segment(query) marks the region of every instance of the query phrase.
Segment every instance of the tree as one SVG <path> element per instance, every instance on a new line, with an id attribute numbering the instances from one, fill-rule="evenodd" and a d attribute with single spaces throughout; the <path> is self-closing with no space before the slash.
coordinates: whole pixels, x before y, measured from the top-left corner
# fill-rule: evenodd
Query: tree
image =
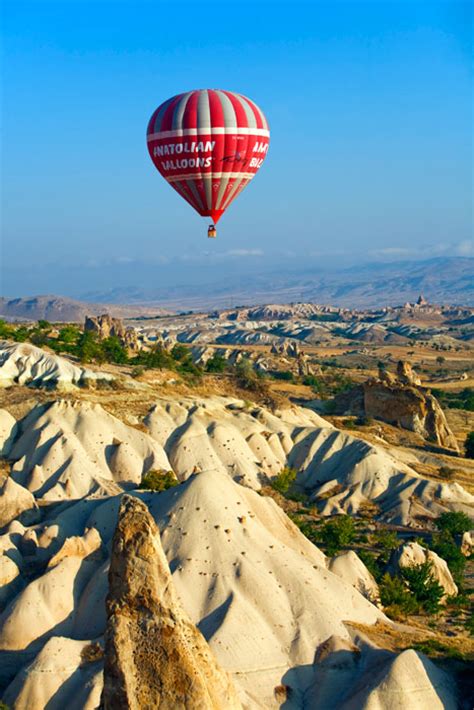
<path id="1" fill-rule="evenodd" d="M 416 600 L 427 613 L 436 613 L 439 609 L 441 600 L 444 595 L 444 589 L 434 577 L 431 560 L 420 564 L 401 568 L 401 577 L 407 584 L 409 590 Z"/>
<path id="2" fill-rule="evenodd" d="M 78 357 L 82 363 L 88 363 L 94 361 L 103 362 L 104 358 L 104 354 L 101 345 L 97 340 L 96 334 L 87 330 L 81 334 L 78 340 L 76 349 Z"/>
<path id="3" fill-rule="evenodd" d="M 453 511 L 444 513 L 436 519 L 435 523 L 437 528 L 443 532 L 448 533 L 452 536 L 461 535 L 465 532 L 471 530 L 473 526 L 473 522 L 467 514 L 459 511 Z"/>
<path id="4" fill-rule="evenodd" d="M 349 544 L 355 538 L 355 527 L 353 519 L 347 515 L 342 515 L 330 520 L 322 526 L 321 535 L 322 542 L 326 544 L 328 556 L 332 556 L 338 553 L 341 549 Z"/>
<path id="5" fill-rule="evenodd" d="M 474 431 L 472 431 L 468 433 L 468 434 L 465 441 L 465 457 L 467 458 L 474 459 Z"/>
<path id="6" fill-rule="evenodd" d="M 126 364 L 129 360 L 126 348 L 124 348 L 117 336 L 110 336 L 102 341 L 101 344 L 105 359 L 109 362 L 120 364 Z"/>
<path id="7" fill-rule="evenodd" d="M 288 490 L 291 485 L 294 481 L 296 477 L 297 473 L 295 469 L 285 466 L 279 474 L 272 480 L 271 485 L 274 489 L 284 495 Z"/>
<path id="8" fill-rule="evenodd" d="M 221 355 L 215 353 L 207 362 L 206 367 L 206 371 L 210 373 L 220 373 L 224 372 L 227 368 L 227 362 L 225 358 Z"/>
<path id="9" fill-rule="evenodd" d="M 464 585 L 464 574 L 466 563 L 466 559 L 459 548 L 452 536 L 449 532 L 444 531 L 437 535 L 434 535 L 429 547 L 440 556 L 446 562 L 455 582 L 461 590 Z"/>
<path id="10" fill-rule="evenodd" d="M 417 609 L 417 604 L 413 595 L 411 594 L 402 578 L 385 573 L 379 585 L 380 599 L 386 613 L 394 618 L 398 618 L 402 614 L 407 614 L 414 613 Z"/>
<path id="11" fill-rule="evenodd" d="M 191 355 L 189 349 L 185 346 L 181 344 L 177 343 L 173 347 L 171 351 L 171 355 L 174 360 L 179 361 L 190 359 Z"/>
<path id="12" fill-rule="evenodd" d="M 441 365 L 442 364 L 446 361 L 446 359 L 445 357 L 440 355 L 436 357 L 436 362 Z"/>

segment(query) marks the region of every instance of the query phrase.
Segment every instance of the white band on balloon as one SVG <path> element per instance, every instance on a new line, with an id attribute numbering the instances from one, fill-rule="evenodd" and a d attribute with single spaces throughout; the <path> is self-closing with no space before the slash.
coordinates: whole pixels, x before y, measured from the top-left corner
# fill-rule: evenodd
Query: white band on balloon
<path id="1" fill-rule="evenodd" d="M 165 131 L 151 134 L 147 136 L 147 141 L 149 142 L 153 140 L 187 136 L 195 136 L 204 135 L 208 136 L 219 135 L 252 135 L 270 138 L 270 132 L 265 129 L 237 127 L 232 128 L 218 127 L 210 127 L 208 128 L 200 128 L 178 129 L 170 131 Z"/>
<path id="2" fill-rule="evenodd" d="M 173 182 L 177 181 L 193 179 L 197 181 L 206 180 L 212 180 L 223 177 L 236 178 L 253 178 L 256 173 L 230 172 L 229 173 L 223 172 L 216 173 L 215 171 L 207 175 L 200 173 L 184 173 L 174 176 L 170 176 L 166 175 L 165 178 L 168 182 Z"/>

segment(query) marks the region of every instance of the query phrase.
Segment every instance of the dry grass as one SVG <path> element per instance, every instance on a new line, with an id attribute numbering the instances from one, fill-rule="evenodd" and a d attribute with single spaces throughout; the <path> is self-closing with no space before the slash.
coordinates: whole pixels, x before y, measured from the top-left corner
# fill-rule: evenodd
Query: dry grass
<path id="1" fill-rule="evenodd" d="M 427 629 L 421 625 L 412 625 L 390 624 L 379 622 L 372 626 L 349 622 L 345 624 L 360 631 L 378 646 L 397 653 L 424 642 L 432 646 L 433 650 L 429 655 L 435 658 L 444 658 L 449 657 L 449 651 L 445 652 L 441 649 L 436 650 L 434 641 L 449 649 L 462 655 L 466 661 L 474 661 L 474 638 L 468 636 L 467 633 L 451 636 Z"/>

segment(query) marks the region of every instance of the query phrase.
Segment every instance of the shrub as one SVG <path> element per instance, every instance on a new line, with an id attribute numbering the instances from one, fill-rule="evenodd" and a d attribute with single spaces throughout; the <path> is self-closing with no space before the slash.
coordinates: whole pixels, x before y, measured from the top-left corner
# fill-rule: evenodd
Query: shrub
<path id="1" fill-rule="evenodd" d="M 447 645 L 435 639 L 426 639 L 422 641 L 414 643 L 412 647 L 415 650 L 423 653 L 428 656 L 437 656 L 441 655 L 445 657 L 461 661 L 466 660 L 465 656 L 457 649 Z"/>
<path id="2" fill-rule="evenodd" d="M 452 468 L 448 466 L 441 466 L 439 469 L 439 476 L 446 480 L 451 480 L 455 477 L 456 473 L 455 469 Z"/>
<path id="3" fill-rule="evenodd" d="M 457 535 L 461 535 L 465 532 L 471 530 L 473 526 L 473 522 L 467 514 L 459 511 L 447 512 L 438 517 L 435 522 L 438 529 L 444 532 L 448 533 L 452 536 Z"/>
<path id="4" fill-rule="evenodd" d="M 136 366 L 132 369 L 131 373 L 131 377 L 134 378 L 138 378 L 142 376 L 144 374 L 145 370 L 143 366 Z"/>
<path id="5" fill-rule="evenodd" d="M 285 466 L 279 474 L 271 482 L 272 488 L 282 494 L 286 494 L 291 485 L 294 481 L 297 474 L 296 470 L 290 467 Z"/>
<path id="6" fill-rule="evenodd" d="M 474 459 L 474 431 L 472 431 L 468 433 L 468 434 L 465 441 L 465 457 L 467 458 Z"/>
<path id="7" fill-rule="evenodd" d="M 358 417 L 357 418 L 355 422 L 357 426 L 373 426 L 374 422 L 374 418 L 364 415 L 362 415 Z"/>
<path id="8" fill-rule="evenodd" d="M 445 560 L 456 584 L 461 588 L 464 586 L 464 574 L 466 563 L 466 559 L 455 542 L 452 536 L 449 532 L 445 531 L 440 534 L 433 536 L 430 547 L 435 552 L 443 559 Z"/>
<path id="9" fill-rule="evenodd" d="M 422 564 L 405 567 L 400 570 L 402 579 L 407 583 L 409 590 L 421 607 L 428 613 L 436 613 L 439 609 L 441 600 L 444 595 L 444 589 L 434 577 L 432 570 L 432 563 L 428 561 Z"/>
<path id="10" fill-rule="evenodd" d="M 318 378 L 313 375 L 305 375 L 302 380 L 302 384 L 307 386 L 314 387 L 318 387 L 319 383 Z"/>
<path id="11" fill-rule="evenodd" d="M 221 373 L 226 370 L 228 365 L 226 360 L 223 356 L 216 353 L 207 361 L 206 367 L 206 371 L 210 373 Z"/>
<path id="12" fill-rule="evenodd" d="M 136 365 L 141 365 L 148 369 L 168 369 L 172 370 L 175 369 L 176 362 L 167 350 L 160 345 L 155 345 L 151 351 L 147 352 L 142 352 L 133 358 L 132 363 Z"/>
<path id="13" fill-rule="evenodd" d="M 126 348 L 124 348 L 117 336 L 111 336 L 104 339 L 100 344 L 103 352 L 103 356 L 106 361 L 118 364 L 126 364 L 128 361 L 128 354 Z"/>
<path id="14" fill-rule="evenodd" d="M 142 480 L 139 486 L 139 489 L 146 490 L 150 490 L 158 493 L 166 490 L 171 487 L 178 485 L 179 482 L 176 477 L 173 471 L 168 471 L 151 469 L 143 475 Z"/>
<path id="15" fill-rule="evenodd" d="M 352 430 L 355 429 L 355 421 L 352 419 L 345 419 L 344 418 L 343 423 L 344 428 Z"/>
<path id="16" fill-rule="evenodd" d="M 356 531 L 353 519 L 347 515 L 342 515 L 330 520 L 324 524 L 321 530 L 321 540 L 327 547 L 327 552 L 329 556 L 335 555 L 344 547 L 354 540 Z"/>
<path id="17" fill-rule="evenodd" d="M 261 375 L 256 372 L 251 361 L 247 358 L 242 358 L 235 367 L 235 373 L 238 386 L 242 388 L 256 393 L 262 395 L 268 394 L 268 388 Z"/>
<path id="18" fill-rule="evenodd" d="M 179 361 L 188 360 L 191 356 L 189 349 L 185 346 L 181 344 L 177 343 L 173 347 L 170 352 L 171 356 L 174 360 Z"/>
<path id="19" fill-rule="evenodd" d="M 385 562 L 387 560 L 390 552 L 391 552 L 399 547 L 399 541 L 395 532 L 383 529 L 372 534 L 371 537 L 375 547 L 381 550 L 381 556 Z"/>
<path id="20" fill-rule="evenodd" d="M 272 376 L 274 379 L 293 382 L 295 379 L 294 374 L 290 371 L 272 371 Z"/>
<path id="21" fill-rule="evenodd" d="M 398 576 L 392 576 L 386 572 L 382 578 L 379 587 L 380 597 L 382 604 L 385 608 L 387 615 L 397 619 L 401 616 L 414 613 L 418 610 L 418 605 L 413 595 L 411 594 L 403 580 Z"/>
<path id="22" fill-rule="evenodd" d="M 13 338 L 14 330 L 15 330 L 12 326 L 8 324 L 2 319 L 0 319 L 0 338 L 5 339 L 9 339 Z"/>

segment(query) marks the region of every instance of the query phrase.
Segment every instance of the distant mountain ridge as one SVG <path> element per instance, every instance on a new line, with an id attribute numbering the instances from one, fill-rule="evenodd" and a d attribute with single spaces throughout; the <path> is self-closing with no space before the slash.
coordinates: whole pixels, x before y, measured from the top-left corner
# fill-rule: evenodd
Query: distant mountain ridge
<path id="1" fill-rule="evenodd" d="M 342 307 L 376 307 L 386 305 L 400 305 L 408 301 L 415 301 L 421 292 L 431 302 L 451 304 L 474 305 L 474 259 L 466 257 L 443 258 L 419 261 L 363 264 L 339 270 L 301 269 L 290 271 L 278 271 L 249 275 L 244 269 L 241 275 L 199 285 L 179 284 L 159 288 L 119 287 L 106 291 L 86 294 L 84 298 L 98 302 L 107 301 L 111 303 L 159 303 L 164 306 L 198 308 L 228 307 L 229 299 L 242 305 L 263 303 L 299 301 L 321 303 Z"/>
<path id="2" fill-rule="evenodd" d="M 60 296 L 50 295 L 40 295 L 29 297 L 10 299 L 0 297 L 0 317 L 15 320 L 37 320 L 42 319 L 55 322 L 82 322 L 86 315 L 97 315 L 107 312 L 116 317 L 130 317 L 142 315 L 164 315 L 170 312 L 158 307 L 124 306 L 115 304 L 91 303 Z"/>
<path id="3" fill-rule="evenodd" d="M 324 304 L 338 307 L 357 308 L 370 308 L 401 305 L 408 301 L 413 303 L 421 293 L 432 303 L 474 306 L 474 259 L 466 257 L 442 257 L 420 261 L 362 264 L 343 269 L 303 268 L 257 272 L 243 268 L 240 273 L 198 283 L 180 283 L 178 277 L 175 283 L 152 288 L 139 285 L 118 286 L 108 290 L 88 292 L 78 299 L 52 295 L 43 295 L 9 299 L 0 297 L 0 317 L 36 320 L 41 318 L 54 321 L 82 321 L 86 315 L 97 315 L 106 311 L 117 317 L 128 317 L 166 315 L 172 310 L 211 310 L 242 305 L 301 302 Z"/>

